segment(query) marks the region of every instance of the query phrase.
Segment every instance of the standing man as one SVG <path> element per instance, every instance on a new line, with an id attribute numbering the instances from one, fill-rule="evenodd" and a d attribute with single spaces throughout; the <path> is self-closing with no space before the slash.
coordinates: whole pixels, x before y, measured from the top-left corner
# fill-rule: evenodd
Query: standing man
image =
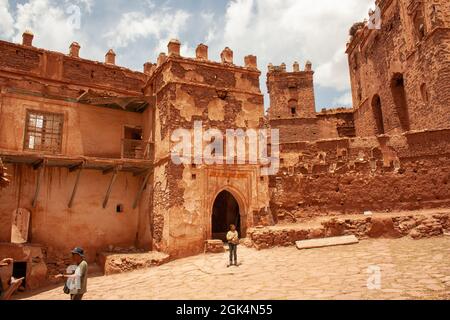
<path id="1" fill-rule="evenodd" d="M 227 240 L 229 245 L 230 257 L 230 262 L 227 267 L 229 267 L 233 265 L 233 261 L 234 259 L 234 265 L 238 267 L 237 260 L 237 247 L 239 243 L 239 235 L 236 229 L 236 226 L 232 224 L 230 227 L 230 231 L 227 234 Z"/>
<path id="2" fill-rule="evenodd" d="M 72 300 L 82 300 L 83 296 L 87 291 L 87 285 L 88 265 L 85 260 L 84 251 L 82 248 L 75 248 L 72 252 L 72 259 L 76 267 L 75 271 L 69 275 L 69 273 L 64 275 L 62 274 L 56 276 L 55 278 L 60 279 L 67 279 L 66 284 L 67 289 L 68 289 L 67 293 L 69 293 Z M 68 272 L 70 268 L 69 266 Z"/>

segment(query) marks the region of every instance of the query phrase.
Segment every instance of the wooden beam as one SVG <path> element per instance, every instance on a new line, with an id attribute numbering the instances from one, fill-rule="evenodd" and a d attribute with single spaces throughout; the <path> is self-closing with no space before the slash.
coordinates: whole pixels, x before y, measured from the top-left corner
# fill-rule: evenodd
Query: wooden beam
<path id="1" fill-rule="evenodd" d="M 103 208 L 105 209 L 107 206 L 109 200 L 110 194 L 112 190 L 113 185 L 117 177 L 118 171 L 119 170 L 114 170 L 113 174 L 110 181 L 103 203 Z"/>
<path id="2" fill-rule="evenodd" d="M 149 169 L 143 169 L 145 170 L 141 170 L 133 172 L 133 176 L 136 177 L 142 176 L 148 173 Z"/>
<path id="3" fill-rule="evenodd" d="M 45 161 L 43 161 L 43 166 L 40 166 L 38 170 L 37 177 L 35 193 L 32 202 L 32 207 L 35 208 L 37 204 L 37 200 L 39 196 L 41 181 L 43 177 L 45 166 Z"/>
<path id="4" fill-rule="evenodd" d="M 85 91 L 77 98 L 78 103 L 79 102 L 87 95 L 90 94 L 90 89 Z"/>
<path id="5" fill-rule="evenodd" d="M 135 200 L 133 204 L 133 209 L 136 209 L 139 202 L 141 198 L 146 186 L 148 181 L 151 174 L 151 171 L 148 171 L 147 175 L 146 175 L 138 193 L 136 196 Z"/>
<path id="6" fill-rule="evenodd" d="M 68 206 L 70 208 L 72 208 L 73 204 L 76 194 L 78 187 L 81 174 L 82 170 L 82 168 L 81 166 L 78 170 L 76 178 L 75 183 L 70 200 Z"/>
<path id="7" fill-rule="evenodd" d="M 107 169 L 103 170 L 103 175 L 106 175 L 114 171 L 117 171 L 117 167 L 116 166 L 112 166 Z"/>
<path id="8" fill-rule="evenodd" d="M 34 170 L 38 170 L 43 165 L 44 161 L 44 159 L 42 158 L 38 160 L 33 163 L 32 164 Z"/>
<path id="9" fill-rule="evenodd" d="M 81 162 L 77 164 L 69 167 L 69 172 L 73 172 L 79 170 L 83 167 L 84 163 L 85 162 Z"/>
<path id="10" fill-rule="evenodd" d="M 149 104 L 148 102 L 145 102 L 141 104 L 140 103 L 139 108 L 138 106 L 135 110 L 136 112 L 140 112 L 140 111 L 145 109 Z"/>

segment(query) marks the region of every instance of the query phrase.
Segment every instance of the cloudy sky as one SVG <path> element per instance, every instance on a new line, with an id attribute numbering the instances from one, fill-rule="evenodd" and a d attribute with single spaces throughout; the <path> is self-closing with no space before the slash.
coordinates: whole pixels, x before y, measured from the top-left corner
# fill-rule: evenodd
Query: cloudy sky
<path id="1" fill-rule="evenodd" d="M 243 65 L 243 57 L 248 54 L 257 54 L 259 68 L 263 73 L 261 80 L 261 90 L 266 93 L 265 78 L 268 62 L 277 65 L 285 62 L 290 70 L 294 61 L 298 61 L 303 67 L 307 59 L 311 61 L 316 72 L 315 81 L 317 109 L 351 105 L 348 70 L 345 49 L 349 29 L 354 22 L 364 20 L 368 15 L 368 9 L 374 6 L 374 0 L 161 0 L 0 0 L 0 39 L 20 43 L 23 30 L 30 29 L 35 35 L 34 45 L 66 53 L 71 42 L 76 40 L 82 46 L 80 55 L 85 58 L 102 61 L 108 49 L 113 48 L 117 54 L 117 64 L 140 71 L 145 61 L 155 61 L 159 52 L 166 51 L 169 38 L 179 38 L 183 45 L 182 55 L 194 57 L 197 44 L 204 43 L 210 47 L 210 60 L 218 60 L 222 49 L 228 45 L 235 53 L 235 64 Z"/>

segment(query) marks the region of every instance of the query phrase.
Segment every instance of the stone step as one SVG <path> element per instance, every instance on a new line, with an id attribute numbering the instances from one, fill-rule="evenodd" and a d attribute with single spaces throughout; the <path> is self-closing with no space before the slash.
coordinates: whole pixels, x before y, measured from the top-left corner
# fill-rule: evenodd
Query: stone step
<path id="1" fill-rule="evenodd" d="M 353 235 L 349 236 L 346 236 L 334 237 L 314 239 L 298 241 L 296 243 L 297 248 L 300 250 L 304 249 L 319 248 L 331 246 L 347 245 L 359 243 L 359 240 Z"/>
<path id="2" fill-rule="evenodd" d="M 162 252 L 150 251 L 151 252 L 133 253 L 125 253 L 103 252 L 99 254 L 97 261 L 101 269 L 105 275 L 109 275 L 123 273 L 132 271 L 140 269 L 144 269 L 156 266 L 159 266 L 170 261 L 170 256 Z"/>

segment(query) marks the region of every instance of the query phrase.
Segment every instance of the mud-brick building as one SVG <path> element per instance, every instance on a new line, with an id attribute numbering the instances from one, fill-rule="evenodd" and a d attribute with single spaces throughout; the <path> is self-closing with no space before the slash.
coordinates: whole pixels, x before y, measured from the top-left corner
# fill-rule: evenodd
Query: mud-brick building
<path id="1" fill-rule="evenodd" d="M 156 64 L 146 63 L 143 72 L 134 72 L 115 65 L 115 53 L 111 50 L 106 54 L 104 64 L 80 58 L 80 45 L 73 42 L 67 55 L 33 47 L 33 34 L 25 32 L 22 45 L 0 41 L 0 156 L 10 176 L 10 183 L 0 191 L 0 255 L 11 256 L 21 263 L 29 264 L 46 259 L 47 264 L 59 263 L 59 257 L 75 246 L 83 246 L 90 261 L 95 260 L 98 254 L 112 247 L 152 249 L 166 252 L 173 258 L 202 252 L 208 239 L 223 239 L 230 223 L 236 224 L 244 237 L 248 228 L 267 218 L 269 202 L 267 177 L 262 176 L 260 164 L 211 164 L 200 163 L 178 166 L 171 159 L 172 142 L 171 137 L 176 129 L 193 129 L 194 123 L 200 123 L 206 129 L 215 128 L 224 133 L 228 129 L 265 129 L 263 97 L 260 91 L 256 57 L 247 55 L 244 67 L 234 65 L 232 51 L 227 48 L 222 52 L 220 63 L 208 60 L 208 47 L 199 45 L 195 59 L 180 57 L 180 43 L 175 40 L 168 44 L 168 54 L 161 54 Z M 36 266 L 25 270 L 38 270 Z"/>
<path id="2" fill-rule="evenodd" d="M 257 69 L 255 56 L 246 56 L 244 67 L 236 66 L 233 61 L 233 53 L 228 47 L 222 52 L 220 63 L 208 60 L 208 47 L 200 44 L 196 51 L 196 59 L 180 57 L 180 43 L 175 40 L 168 44 L 168 55 L 161 54 L 156 65 L 147 65 L 152 71 L 143 92 L 156 102 L 154 109 L 154 144 L 155 148 L 154 187 L 152 203 L 152 235 L 157 249 L 168 252 L 173 256 L 181 256 L 201 252 L 207 239 L 223 239 L 230 223 L 236 224 L 243 237 L 246 233 L 246 229 L 256 224 L 261 217 L 266 215 L 269 202 L 267 177 L 262 176 L 260 165 L 243 164 L 239 165 L 216 164 L 206 165 L 204 161 L 195 164 L 179 165 L 174 164 L 170 157 L 173 144 L 171 137 L 174 131 L 180 129 L 194 130 L 194 122 L 201 122 L 205 129 L 214 128 L 225 134 L 228 128 L 259 129 L 265 127 L 263 98 L 259 86 L 260 73 Z"/>
<path id="3" fill-rule="evenodd" d="M 114 52 L 109 51 L 103 64 L 79 58 L 80 46 L 76 43 L 71 44 L 69 55 L 39 49 L 32 46 L 33 34 L 25 32 L 22 45 L 0 41 L 0 155 L 11 176 L 9 186 L 0 191 L 0 243 L 27 243 L 40 244 L 48 257 L 67 250 L 74 246 L 85 246 L 89 260 L 95 259 L 97 250 L 113 245 L 149 245 L 148 235 L 149 189 L 146 188 L 152 168 L 151 112 L 141 90 L 147 81 L 148 75 L 115 66 Z M 2 246 L 1 256 L 11 256 L 17 260 L 32 263 L 33 257 L 22 254 L 28 251 L 27 245 L 21 245 L 21 250 L 7 246 Z"/>
<path id="4" fill-rule="evenodd" d="M 380 134 L 400 133 L 412 130 L 447 128 L 450 122 L 449 106 L 450 102 L 450 2 L 445 0 L 381 0 L 376 2 L 381 12 L 381 29 L 369 28 L 362 23 L 355 24 L 351 31 L 351 38 L 347 46 L 354 108 L 356 131 L 358 136 L 368 136 Z"/>
<path id="5" fill-rule="evenodd" d="M 337 126 L 337 130 L 329 130 L 329 126 L 313 118 L 311 99 L 312 81 L 310 64 L 302 72 L 296 64 L 293 72 L 285 72 L 285 66 L 269 68 L 268 84 L 271 100 L 270 122 L 273 127 L 280 127 L 282 133 L 281 154 L 282 167 L 278 175 L 271 177 L 270 182 L 272 212 L 276 220 L 289 221 L 307 219 L 321 215 L 355 214 L 367 211 L 382 212 L 445 208 L 450 207 L 450 190 L 448 183 L 450 176 L 450 99 L 450 2 L 443 0 L 381 0 L 375 2 L 380 11 L 375 12 L 376 23 L 358 22 L 350 30 L 350 39 L 347 46 L 353 101 L 353 110 L 346 113 L 348 123 L 353 125 L 353 135 L 347 129 Z"/>
<path id="6" fill-rule="evenodd" d="M 67 55 L 33 47 L 33 34 L 25 32 L 22 45 L 0 41 L 0 158 L 9 176 L 0 190 L 0 257 L 13 257 L 16 276 L 27 275 L 26 286 L 33 289 L 45 282 L 48 269 L 64 270 L 66 260 L 60 258 L 75 246 L 85 247 L 89 261 L 96 261 L 98 254 L 116 248 L 162 251 L 175 258 L 203 252 L 207 240 L 223 239 L 230 223 L 236 224 L 242 237 L 249 237 L 246 242 L 262 249 L 253 236 L 256 229 L 263 235 L 265 247 L 303 240 L 304 233 L 270 235 L 267 229 L 253 228 L 306 220 L 320 216 L 429 209 L 450 208 L 450 115 L 449 111 L 450 1 L 380 0 L 381 29 L 369 29 L 366 22 L 354 24 L 347 48 L 349 59 L 354 108 L 316 112 L 312 64 L 308 61 L 302 71 L 296 62 L 290 72 L 284 66 L 269 65 L 267 80 L 271 108 L 265 115 L 256 56 L 245 56 L 243 67 L 235 64 L 232 49 L 224 48 L 220 63 L 209 60 L 207 45 L 197 46 L 195 58 L 180 56 L 180 41 L 170 40 L 167 53 L 160 54 L 156 63 L 146 63 L 141 73 L 115 66 L 115 52 L 109 50 L 103 63 L 80 59 L 80 45 L 73 42 Z M 280 170 L 269 177 L 264 174 L 266 164 L 250 161 L 251 139 L 244 140 L 246 162 L 208 161 L 231 157 L 227 152 L 207 154 L 204 148 L 216 141 L 216 135 L 195 135 L 196 129 L 206 133 L 211 128 L 223 134 L 229 129 L 254 130 L 280 129 Z M 448 213 L 439 218 L 431 217 L 424 227 L 412 221 L 408 228 L 420 228 L 418 235 L 439 235 L 450 228 Z M 190 161 L 178 164 L 173 161 L 173 150 L 177 147 L 180 130 L 188 133 Z M 312 232 L 308 237 L 342 235 L 342 226 L 330 233 Z M 194 155 L 199 144 L 202 156 L 199 162 Z M 269 141 L 272 152 L 277 144 Z"/>

